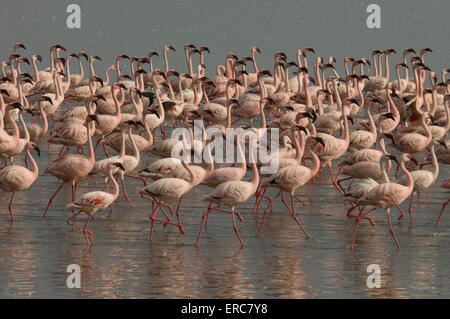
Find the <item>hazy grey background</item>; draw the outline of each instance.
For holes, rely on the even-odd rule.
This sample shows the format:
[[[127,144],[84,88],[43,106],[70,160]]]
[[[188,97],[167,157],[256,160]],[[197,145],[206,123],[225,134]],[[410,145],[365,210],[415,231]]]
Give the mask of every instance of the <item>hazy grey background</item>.
[[[210,72],[214,72],[216,64],[223,63],[226,53],[231,51],[240,56],[248,55],[251,45],[259,46],[263,53],[256,59],[261,66],[272,66],[273,52],[283,50],[293,60],[297,49],[312,45],[322,57],[335,56],[341,68],[344,56],[369,57],[371,50],[393,48],[400,50],[410,47],[416,48],[431,47],[435,52],[426,58],[426,63],[436,71],[443,67],[448,67],[447,59],[450,52],[448,35],[450,24],[450,0],[418,1],[306,0],[258,1],[254,0],[224,1],[191,0],[187,1],[158,0],[58,1],[1,1],[0,24],[1,57],[6,60],[15,42],[24,42],[28,49],[26,54],[37,53],[42,54],[48,66],[48,49],[51,44],[59,43],[74,52],[84,49],[87,53],[100,55],[109,66],[119,53],[142,56],[155,49],[160,53],[164,44],[171,44],[177,48],[177,52],[169,57],[170,66],[183,70],[185,66],[182,48],[184,44],[207,45],[212,49],[212,55],[205,58]],[[72,3],[80,4],[82,14],[81,29],[67,29],[66,24],[66,6]],[[371,3],[381,5],[382,29],[368,29],[366,25],[366,8]],[[154,65],[162,65],[162,59],[156,59]],[[100,64],[99,72],[107,65]]]

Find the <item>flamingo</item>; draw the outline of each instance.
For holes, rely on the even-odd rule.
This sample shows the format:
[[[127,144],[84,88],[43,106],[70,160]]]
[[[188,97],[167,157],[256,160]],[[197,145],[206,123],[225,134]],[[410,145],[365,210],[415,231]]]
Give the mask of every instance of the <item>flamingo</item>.
[[[186,162],[182,161],[182,165],[188,172],[190,176],[190,182],[180,178],[162,178],[143,188],[138,188],[138,193],[144,198],[152,200],[154,208],[150,216],[151,223],[150,240],[151,241],[153,237],[153,228],[156,221],[167,224],[178,226],[181,234],[184,234],[184,229],[181,223],[180,211],[180,207],[183,196],[193,188],[198,183],[198,178]],[[163,210],[161,206],[167,207],[173,216],[173,206],[163,203],[168,200],[179,199],[176,212],[177,218],[177,223],[170,222],[170,219],[166,221],[157,218],[156,215],[159,209]],[[152,196],[150,198],[146,196]]]
[[[379,207],[385,209],[387,217],[390,232],[399,250],[400,246],[392,227],[390,215],[390,210],[393,206],[398,205],[404,201],[412,193],[414,186],[414,181],[412,176],[405,167],[405,164],[411,160],[417,163],[417,161],[411,154],[404,153],[401,157],[400,165],[399,165],[407,180],[406,186],[393,182],[381,184],[375,187],[361,199],[357,201],[358,205]]]
[[[11,125],[13,130],[13,135],[9,135],[4,129],[0,130],[0,154],[10,151],[16,148],[18,143],[20,134],[19,129],[16,123],[11,117],[10,111],[13,109],[19,109],[20,112],[24,110],[23,105],[18,102],[14,102],[16,103],[11,103],[7,105],[6,110],[6,118]]]
[[[96,120],[97,118],[98,123],[96,126],[95,135],[99,135],[102,136],[102,139],[99,139],[94,149],[96,149],[101,140],[105,138],[106,135],[110,133],[119,125],[121,118],[121,113],[119,101],[118,102],[116,91],[119,88],[127,89],[124,85],[116,81],[111,87],[111,91],[115,106],[115,112],[113,115],[101,114],[97,115]],[[102,144],[106,155],[108,156],[108,152],[107,152],[105,144]]]
[[[347,121],[347,117],[345,109],[351,103],[357,103],[355,99],[346,99],[344,100],[342,116],[343,115],[344,136],[342,139],[332,136],[324,134],[317,135],[323,139],[324,145],[323,149],[318,153],[318,155],[322,163],[323,167],[328,166],[330,171],[332,183],[341,194],[344,195],[344,193],[337,184],[333,171],[332,166],[332,161],[342,156],[346,151],[348,147],[350,139],[349,138],[349,130]]]
[[[412,223],[412,205],[415,195],[421,193],[432,186],[436,180],[438,176],[439,172],[439,166],[436,155],[435,150],[435,145],[433,142],[431,145],[431,162],[433,167],[432,171],[424,170],[418,170],[410,172],[414,182],[414,188],[410,200],[409,209],[410,223]],[[407,176],[403,176],[395,182],[406,186],[408,181]]]
[[[11,164],[13,164],[13,156],[20,154],[25,148],[28,142],[30,142],[30,135],[26,126],[26,124],[23,117],[22,112],[19,112],[19,120],[23,128],[24,132],[24,138],[19,138],[16,145],[13,149],[10,150],[0,154],[1,157],[8,158],[10,159]]]
[[[364,214],[361,206],[359,209],[359,215],[355,216],[351,215],[351,213],[357,206],[353,205],[356,203],[373,189],[380,185],[376,181],[371,178],[364,178],[357,181],[353,187],[351,192],[344,195],[344,201],[349,199],[352,203],[352,207],[347,211],[347,217],[355,217],[355,225],[353,234],[353,238],[349,249],[353,250],[355,239],[356,241],[357,230],[360,219],[366,219],[374,226],[373,217],[366,217],[374,210],[370,210]],[[379,163],[384,179],[384,183],[389,183],[390,180],[387,173],[385,168],[391,160],[397,161],[396,157],[390,154],[384,154],[380,159]]]
[[[84,76],[84,70],[83,66],[81,62],[81,57],[84,57],[88,62],[89,58],[88,56],[84,51],[80,51],[76,56],[78,60],[79,67],[80,73],[78,74],[71,74],[70,77],[70,88],[74,88],[79,86],[83,80]]]
[[[36,142],[42,138],[46,136],[48,129],[48,124],[47,117],[43,108],[43,102],[45,101],[49,103],[53,103],[52,99],[50,97],[43,95],[39,96],[39,97],[37,102],[39,107],[40,114],[41,116],[42,126],[40,125],[36,122],[26,124],[26,126],[30,136],[30,139],[32,142]]]
[[[396,136],[394,136],[391,134],[384,134],[392,140],[392,146],[398,150],[402,152],[412,153],[411,154],[420,152],[424,150],[428,146],[432,139],[432,135],[430,130],[426,124],[426,120],[430,117],[428,112],[424,112],[421,117],[421,123],[426,135],[425,136],[414,132]]]
[[[45,174],[49,173],[62,181],[61,185],[57,189],[50,199],[44,212],[43,217],[46,216],[49,208],[57,194],[67,182],[72,184],[72,199],[75,200],[76,194],[77,182],[81,179],[87,176],[94,166],[95,160],[95,155],[91,138],[91,131],[95,131],[95,118],[88,118],[87,130],[89,154],[87,158],[78,154],[68,154],[61,157],[53,162],[50,167],[46,168],[44,172]]]
[[[291,165],[281,169],[275,174],[265,179],[261,183],[262,187],[268,186],[271,187],[275,187],[279,189],[281,194],[281,198],[284,204],[287,208],[295,221],[305,235],[308,240],[310,236],[306,231],[301,223],[298,219],[295,213],[294,202],[294,198],[303,203],[295,194],[295,190],[305,184],[309,180],[315,176],[319,170],[320,166],[320,161],[318,156],[311,149],[310,145],[313,140],[321,144],[325,147],[324,141],[322,138],[318,137],[309,136],[306,141],[306,147],[312,159],[312,167],[309,168],[299,164]],[[259,237],[267,213],[273,202],[270,202],[268,207],[265,210],[264,215],[257,234]],[[291,199],[291,206],[290,208],[284,197],[284,192],[289,192]]]
[[[119,187],[117,182],[114,178],[112,174],[113,169],[117,167],[118,168],[124,170],[123,164],[116,162],[112,162],[108,164],[108,175],[113,184],[113,193],[110,193],[102,191],[93,191],[83,194],[71,203],[66,206],[66,210],[78,210],[78,212],[72,215],[67,221],[68,224],[82,230],[85,236],[88,245],[91,245],[93,240],[93,232],[87,230],[87,227],[94,214],[98,211],[110,206],[117,198],[119,194]],[[73,224],[71,220],[82,212],[86,213],[88,216],[84,227]]]
[[[351,152],[362,149],[369,148],[376,142],[377,138],[377,128],[370,112],[370,108],[366,106],[366,111],[369,122],[370,131],[363,130],[353,131],[350,135],[350,140],[349,144],[348,149]],[[364,107],[364,99],[363,95],[360,95],[361,99],[360,104],[361,102],[361,107]]]
[[[195,246],[198,247],[202,229],[205,221],[213,211],[217,211],[231,214],[232,216],[233,227],[242,247],[245,247],[235,222],[235,206],[248,200],[252,196],[254,195],[258,187],[259,181],[259,175],[255,160],[254,159],[253,151],[250,151],[250,160],[252,167],[252,177],[249,182],[237,180],[222,183],[217,186],[210,195],[207,195],[201,200],[210,202],[207,212],[203,214],[199,232]],[[231,207],[230,211],[220,209],[221,206]],[[241,144],[240,136],[238,136],[237,144],[239,149],[241,149],[239,145]],[[217,207],[212,207],[211,203],[217,203]],[[240,214],[238,218],[242,221]]]
[[[7,192],[11,192],[11,196],[8,208],[9,210],[11,221],[14,221],[12,206],[13,201],[15,192],[25,190],[29,188],[36,180],[38,176],[39,172],[38,166],[33,158],[30,153],[30,149],[35,149],[39,156],[40,154],[40,150],[38,146],[34,143],[28,142],[25,148],[26,152],[26,157],[30,160],[31,166],[31,171],[25,167],[17,165],[13,165],[3,168],[0,172],[0,188]]]

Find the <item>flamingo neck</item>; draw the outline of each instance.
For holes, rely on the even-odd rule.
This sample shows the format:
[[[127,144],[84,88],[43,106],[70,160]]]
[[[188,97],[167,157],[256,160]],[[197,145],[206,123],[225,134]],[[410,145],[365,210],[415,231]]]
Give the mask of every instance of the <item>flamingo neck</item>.
[[[311,177],[316,175],[318,172],[320,168],[320,160],[316,153],[312,151],[312,150],[309,144],[306,146],[308,151],[312,158],[312,165],[310,169],[311,173]]]
[[[13,134],[12,136],[15,141],[17,141],[19,138],[20,134],[19,129],[15,121],[11,118],[10,109],[7,109],[6,116],[8,121],[11,125],[13,130]]]
[[[25,122],[23,117],[22,112],[19,112],[19,120],[23,128],[24,132],[24,140],[27,142],[31,141],[30,140],[30,136],[28,128]]]
[[[79,68],[80,74],[79,73],[80,77],[80,81],[82,81],[84,77],[84,69],[82,64],[81,59],[78,59]]]
[[[308,107],[312,106],[312,101],[309,90],[308,91],[308,86],[307,75],[304,75],[303,78],[303,83],[305,98],[306,102],[305,103],[306,107]]]
[[[93,166],[95,162],[95,153],[93,148],[91,131],[94,131],[95,129],[94,124],[93,122],[89,122],[87,126],[88,147],[88,151],[89,153],[88,157],[89,163]],[[92,128],[91,130],[91,126],[92,124]]]
[[[194,99],[194,103],[192,103],[196,106],[198,106],[200,101],[200,97],[198,89],[197,84],[193,83]],[[200,82],[199,84],[198,84],[200,87],[200,90],[202,86]]]
[[[289,79],[288,73],[288,69],[286,66],[285,71],[285,93],[287,93],[290,97],[291,91],[291,89]]]
[[[32,173],[34,178],[37,178],[39,173],[38,165],[37,164],[35,160],[32,156],[28,147],[26,149],[26,156],[30,161],[31,166],[31,170],[30,170]]]
[[[115,112],[114,114],[115,116],[120,118],[121,114],[120,105],[118,100],[117,97],[115,90],[113,90],[112,95],[113,101],[114,99],[115,108]]]
[[[382,75],[382,71],[381,58],[381,54],[378,54],[377,58],[378,62],[378,77],[380,77],[381,79]]]
[[[144,128],[146,132],[147,136],[147,141],[149,145],[152,145],[154,140],[153,136],[150,130],[146,121],[143,121],[144,125]],[[164,111],[165,110],[161,111],[164,112]]]
[[[33,58],[32,61],[33,70],[34,74],[33,78],[35,82],[38,82],[40,79],[39,75],[39,71],[36,64],[36,58]]]
[[[238,163],[239,161],[241,163],[240,168],[243,172],[245,176],[245,174],[247,165],[244,153],[243,152],[241,145],[240,137],[238,137],[237,140],[238,159]]]
[[[403,173],[406,177],[407,178],[407,182],[405,186],[406,187],[407,187],[409,191],[410,189],[410,193],[413,189],[414,185],[414,181],[412,176],[408,170],[406,168],[403,159],[400,163],[400,167]]]
[[[402,83],[400,78],[399,69],[400,68],[396,67],[396,76],[398,84],[399,90],[401,92],[403,92],[403,88]]]
[[[164,71],[166,74],[169,70],[169,68],[167,56],[167,50],[169,49],[165,48],[163,53],[164,67]]]
[[[256,61],[255,56],[255,50],[252,50],[251,54],[252,60],[253,58],[252,65],[253,63],[254,72],[257,74],[259,71]]]
[[[409,73],[407,68],[405,66],[404,69],[404,79],[407,81],[409,81]],[[403,62],[406,66],[407,62],[407,54],[404,54],[403,57]]]
[[[319,71],[319,59],[316,60],[315,69],[315,77],[317,82],[316,86],[320,88],[324,88],[322,86],[322,82]]]
[[[50,49],[50,73],[53,73],[55,69],[54,62],[54,53],[53,55],[54,51],[53,49],[54,48]]]
[[[297,140],[297,136],[295,133],[295,126],[292,126],[291,133],[292,138],[293,138],[296,155],[295,159],[300,163],[300,162],[303,157],[305,144],[305,140],[301,132],[299,132],[300,139],[300,143],[298,139]]]
[[[435,147],[434,143],[432,143],[431,150],[431,159],[433,170],[432,169],[433,179],[433,183],[435,182],[439,174],[439,164],[436,155],[435,151]]]
[[[208,96],[206,92],[206,90],[205,86],[202,86],[202,94],[205,101],[205,104],[209,104],[210,102]]]
[[[374,70],[374,76],[375,78],[378,77],[378,69],[376,61],[375,54],[373,54],[372,57],[373,64]]]
[[[425,116],[422,115],[422,128],[424,129],[425,135],[427,139],[427,145],[429,144],[432,139],[432,134],[429,128],[426,124]]]
[[[140,153],[135,141],[133,137],[132,132],[131,125],[128,129],[128,137],[132,144],[133,150],[133,155],[136,159],[139,164],[140,161]]]
[[[261,100],[259,104],[260,110],[261,122],[260,127],[264,129],[266,128],[266,120],[264,110],[265,104],[266,102],[262,100]]]
[[[121,148],[119,156],[119,159],[123,161],[124,157],[125,159],[126,151],[125,135],[125,131],[123,128],[121,131]]]
[[[119,186],[117,180],[114,178],[113,173],[113,168],[111,168],[108,170],[108,174],[109,180],[112,182],[113,186],[113,192],[111,193],[113,196],[114,201],[116,199],[117,199],[120,189],[119,191]]]

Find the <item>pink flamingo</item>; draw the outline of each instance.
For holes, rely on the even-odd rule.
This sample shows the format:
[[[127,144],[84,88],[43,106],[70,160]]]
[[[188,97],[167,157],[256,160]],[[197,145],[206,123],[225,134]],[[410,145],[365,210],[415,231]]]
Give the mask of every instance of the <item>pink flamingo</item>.
[[[405,163],[411,160],[417,164],[417,160],[412,155],[404,153],[401,158],[400,167],[407,179],[406,185],[391,182],[381,184],[375,187],[363,198],[357,201],[358,205],[379,207],[385,209],[388,220],[389,230],[398,248],[401,249],[391,223],[390,210],[393,206],[398,205],[404,201],[412,193],[414,186],[414,181],[412,176],[405,167]]]
[[[182,165],[188,172],[190,176],[190,182],[180,178],[162,178],[143,188],[137,188],[138,192],[143,198],[151,200],[154,208],[150,216],[151,224],[150,237],[150,241],[152,240],[154,223],[157,221],[166,225],[168,224],[178,226],[181,233],[184,234],[184,229],[181,223],[180,212],[180,207],[183,196],[193,188],[198,182],[198,177],[184,161],[182,161]],[[156,215],[159,209],[161,209],[165,215],[165,213],[161,206],[167,207],[170,211],[171,215],[173,215],[173,207],[164,203],[164,201],[171,200],[179,199],[176,213],[178,222],[174,223],[170,221],[170,217],[166,222],[157,218]],[[146,196],[152,196],[150,198]]]
[[[318,135],[323,139],[324,145],[323,149],[317,154],[322,162],[323,167],[328,166],[330,171],[332,183],[341,194],[344,195],[344,193],[337,184],[333,171],[332,166],[332,161],[339,158],[346,152],[349,145],[349,129],[347,121],[347,115],[344,107],[351,105],[349,104],[358,102],[354,99],[345,99],[343,106],[342,104],[343,110],[342,114],[343,118],[344,136],[342,139],[330,135],[322,134]]]
[[[426,120],[430,117],[428,112],[424,112],[421,116],[421,121],[422,127],[425,133],[425,136],[416,132],[395,136],[391,134],[384,134],[392,140],[392,146],[398,150],[402,152],[411,153],[411,154],[420,152],[424,150],[430,143],[432,139],[432,135],[430,129],[426,124]]]
[[[37,151],[38,155],[40,155],[40,149],[35,143],[29,142],[26,146],[26,157],[30,160],[31,166],[31,171],[25,167],[16,165],[12,165],[4,168],[0,171],[0,188],[7,192],[11,192],[11,196],[9,204],[9,210],[11,221],[14,221],[14,218],[12,209],[12,205],[15,192],[28,189],[36,180],[38,176],[39,172],[38,167],[34,159],[30,153],[30,149],[33,148]]]
[[[87,158],[79,154],[68,154],[61,157],[54,161],[51,166],[45,169],[44,173],[49,173],[62,181],[62,183],[51,197],[42,217],[45,217],[51,204],[58,193],[66,183],[72,183],[72,199],[74,200],[76,196],[76,189],[78,180],[87,176],[94,166],[95,160],[95,155],[90,134],[91,130],[95,130],[95,125],[92,121],[93,119],[88,117],[87,121],[88,123],[87,128],[88,142],[89,154]]]
[[[66,210],[78,210],[78,212],[72,215],[67,221],[68,224],[82,230],[89,245],[93,242],[93,232],[87,230],[87,227],[94,214],[98,211],[103,209],[111,205],[117,198],[119,194],[119,187],[117,182],[114,178],[112,174],[113,169],[117,167],[120,169],[124,170],[123,164],[119,163],[115,163],[113,162],[108,164],[108,171],[109,177],[113,184],[113,193],[110,193],[102,191],[94,191],[83,194],[71,203],[66,206]],[[72,223],[72,219],[82,212],[86,213],[88,216],[84,227],[77,225]]]
[[[210,202],[207,212],[203,214],[199,232],[195,246],[198,247],[202,229],[205,222],[210,214],[214,211],[224,212],[232,215],[233,228],[243,248],[244,245],[235,222],[235,216],[239,213],[235,213],[235,206],[248,200],[252,196],[254,195],[258,187],[259,181],[259,175],[254,156],[252,151],[250,151],[250,160],[252,167],[252,177],[250,182],[242,181],[228,181],[217,186],[210,195],[205,196],[202,200]],[[231,211],[220,209],[221,206],[231,207]],[[238,147],[241,143],[239,136],[237,141]],[[212,207],[211,203],[216,203],[217,207]],[[238,218],[242,221],[242,217],[238,215]]]
[[[435,146],[432,142],[431,149],[431,163],[433,168],[432,171],[424,170],[420,169],[420,170],[413,171],[410,173],[413,178],[414,182],[414,189],[411,195],[410,203],[409,205],[409,209],[410,223],[412,223],[412,205],[415,195],[419,194],[432,186],[436,180],[438,176],[439,172],[439,166],[436,155],[435,150]],[[400,183],[398,184],[406,185],[407,181],[407,176],[403,176],[395,182]],[[400,216],[401,219],[404,216]]]
[[[48,122],[46,114],[43,108],[43,103],[41,102],[45,101],[49,103],[53,103],[51,98],[47,96],[43,95],[41,95],[38,99],[39,110],[40,112],[42,122],[42,126],[35,122],[27,124],[27,128],[29,132],[31,142],[36,142],[42,138],[47,134],[48,128]]]
[[[115,105],[115,112],[113,115],[109,115],[103,114],[97,115],[97,119],[98,123],[95,130],[95,135],[99,135],[102,136],[102,139],[99,139],[94,149],[96,149],[101,140],[105,138],[106,135],[112,132],[119,125],[121,118],[121,113],[119,101],[118,102],[116,91],[118,88],[122,88],[126,90],[126,88],[123,84],[119,83],[114,83],[111,87],[111,91],[112,95]],[[105,144],[103,144],[104,152],[108,157],[108,152],[107,152]]]
[[[324,142],[322,138],[309,136],[307,139],[306,144],[307,149],[312,159],[313,163],[311,169],[300,164],[288,166],[279,170],[278,173],[262,181],[261,186],[264,187],[266,186],[279,188],[281,194],[281,198],[283,202],[296,222],[307,238],[311,237],[306,231],[301,223],[296,216],[294,206],[294,198],[303,203],[295,194],[295,190],[303,185],[318,173],[320,166],[320,161],[318,156],[311,150],[310,143],[314,140],[325,146]],[[264,223],[266,214],[273,203],[271,202],[265,210],[264,215],[257,234],[258,237]],[[289,192],[291,199],[291,206],[290,208],[284,197],[284,192]]]
[[[16,108],[23,112],[23,107],[19,102],[9,104],[6,108],[6,117],[8,121],[11,125],[13,130],[13,135],[9,135],[4,129],[0,130],[0,154],[8,152],[16,148],[19,140],[20,134],[19,128],[16,123],[11,117],[10,110]]]

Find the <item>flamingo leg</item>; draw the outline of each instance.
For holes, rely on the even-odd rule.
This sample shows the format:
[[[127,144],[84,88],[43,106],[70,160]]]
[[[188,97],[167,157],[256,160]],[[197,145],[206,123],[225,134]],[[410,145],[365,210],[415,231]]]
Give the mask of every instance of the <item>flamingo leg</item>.
[[[82,227],[75,224],[73,224],[72,219],[79,215],[81,212],[82,211],[78,211],[77,213],[72,214],[72,215],[66,222],[70,225],[77,228],[82,229]]]
[[[397,218],[397,220],[401,220],[405,215],[405,214],[402,209],[401,209],[399,205],[396,205],[397,210],[399,211],[401,215]]]
[[[347,212],[346,216],[348,217],[352,217],[351,212],[358,206],[356,206],[352,203],[351,202],[351,206]]]
[[[154,209],[153,209],[152,213],[149,217],[151,220],[151,224],[150,237],[150,241],[152,241],[153,233],[154,223],[154,219],[159,208],[161,204],[161,202],[158,202],[158,203]]]
[[[360,216],[356,216],[355,225],[353,235],[352,241],[349,248],[351,250],[353,250],[354,243],[356,239],[357,232],[357,228],[359,223],[360,218],[361,218]]]
[[[269,206],[265,209],[261,223],[258,229],[258,231],[256,235],[256,237],[259,237],[264,223],[265,221],[266,216],[269,210]]]
[[[110,156],[107,150],[106,145],[105,143],[102,143],[104,152],[106,157],[109,158]]]
[[[11,221],[14,222],[14,218],[12,209],[12,205],[14,197],[14,191],[13,193],[12,191],[11,196],[8,208],[9,210]]]
[[[349,178],[344,178],[337,181],[337,184],[343,192],[344,189],[343,186],[341,184],[342,182],[352,179],[352,177],[347,177]]]
[[[390,208],[387,208],[386,210],[386,214],[388,219],[388,223],[390,232],[399,250],[400,249],[401,249],[397,239],[394,231],[392,227],[390,215]]]
[[[94,154],[95,152],[96,151],[98,146],[102,139],[103,138],[99,138],[97,141],[97,142],[94,148]]]
[[[137,179],[142,181],[145,186],[149,185],[148,184],[146,179],[142,177],[141,177],[130,175],[125,174],[125,177]]]
[[[84,178],[80,179],[77,181],[76,180],[76,185],[77,185],[85,181],[92,179],[94,177],[91,175],[89,176],[88,176]]]
[[[306,206],[306,205],[298,196],[294,195],[293,196],[294,198],[304,206]]]
[[[339,191],[341,195],[344,195],[343,189],[342,191],[338,185],[337,185],[335,177],[333,171],[331,163],[329,166],[329,169],[332,181],[333,186]]]
[[[180,231],[180,233],[184,235],[185,234],[184,229],[181,223],[180,208],[181,203],[183,196],[181,196],[179,200],[176,212],[177,219]]]
[[[412,195],[411,193],[411,197],[408,211],[409,212],[410,220],[410,224],[414,223],[413,222],[412,211],[412,205],[414,197],[414,192]]]
[[[209,214],[209,210],[208,208],[207,212],[202,215],[202,218],[200,227],[199,232],[197,236],[197,239],[195,243],[195,247],[197,248],[199,247],[199,243],[200,239],[203,226],[207,217],[208,212]]]
[[[64,185],[64,184],[65,183],[61,184],[55,192],[50,199],[46,208],[44,212],[43,217],[46,217],[46,215],[50,206],[52,203],[57,194],[61,189]]]
[[[124,196],[127,200],[132,208],[136,207],[135,206],[131,201],[126,191],[125,185],[124,183],[124,179],[125,178],[121,177],[121,182],[124,195]]]
[[[213,209],[212,205],[213,203],[211,202],[208,207],[208,209],[206,213],[205,220],[205,230],[207,230],[207,226],[209,215],[214,209]]]
[[[447,200],[442,206],[442,208],[440,212],[440,214],[435,224],[435,227],[438,227],[438,225],[445,209],[445,208],[450,201],[450,200]]]
[[[295,213],[294,204],[294,196],[295,195],[291,194],[291,208],[290,213],[291,211],[292,216],[296,222],[307,238],[308,240],[310,237],[310,236],[306,231],[301,223],[297,217]]]
[[[244,247],[244,244],[241,237],[239,233],[239,231],[236,225],[235,220],[235,213],[234,208],[235,210],[234,206],[233,206],[231,211],[233,224],[233,228],[240,242],[242,247]]]
[[[317,173],[311,180],[311,181],[306,194],[308,196],[310,196],[312,189],[314,183],[317,177]]]
[[[87,218],[86,222],[83,228],[83,232],[85,236],[86,242],[87,240],[88,245],[91,245],[93,240],[93,232],[88,230],[87,231],[87,227],[89,223],[92,218],[93,217],[89,214]]]
[[[167,222],[168,220],[170,223],[171,219],[170,216],[167,214],[162,205],[160,208],[162,212],[165,216],[167,218]],[[163,226],[164,229],[168,224],[166,222]]]
[[[58,157],[61,157],[64,149],[65,149],[65,146],[62,146],[58,154]]]

